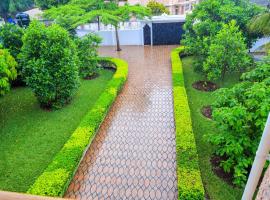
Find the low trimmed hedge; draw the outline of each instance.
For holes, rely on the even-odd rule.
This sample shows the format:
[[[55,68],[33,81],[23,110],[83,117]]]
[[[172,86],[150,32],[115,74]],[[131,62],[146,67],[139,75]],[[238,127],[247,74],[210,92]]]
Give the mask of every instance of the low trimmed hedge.
[[[63,196],[77,169],[82,157],[95,136],[95,135],[108,112],[111,106],[125,82],[127,78],[128,72],[128,64],[124,61],[119,59],[113,58],[106,58],[105,60],[113,62],[116,66],[116,71],[112,79],[108,84],[106,88],[90,111],[88,112],[70,138],[41,175],[37,178],[35,182],[29,189],[27,193],[31,194],[47,196]]]
[[[184,47],[180,47],[175,49],[171,52],[172,72],[173,78],[173,87],[174,105],[174,109],[176,132],[176,143],[177,165],[178,187],[178,191],[179,195],[178,199],[183,200],[199,200],[204,199],[204,188],[202,182],[201,175],[199,167],[198,157],[195,140],[193,132],[189,105],[185,87],[184,84],[184,78],[182,64],[179,54],[184,51]]]

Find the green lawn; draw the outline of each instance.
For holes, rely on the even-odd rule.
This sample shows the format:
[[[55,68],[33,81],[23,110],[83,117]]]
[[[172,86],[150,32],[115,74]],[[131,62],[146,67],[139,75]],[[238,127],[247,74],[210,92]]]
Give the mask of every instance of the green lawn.
[[[199,157],[200,167],[203,181],[206,192],[209,196],[211,200],[231,200],[235,199],[236,200],[241,199],[242,190],[238,188],[234,188],[215,175],[212,170],[210,160],[212,153],[214,149],[207,141],[205,137],[206,134],[214,134],[217,130],[215,127],[213,122],[202,115],[200,111],[203,106],[211,104],[213,100],[211,93],[207,92],[201,92],[192,88],[192,83],[198,80],[204,80],[202,75],[194,72],[193,69],[192,63],[195,58],[193,57],[187,57],[182,59],[183,63],[184,72],[185,84],[187,91],[189,103],[190,106],[194,132],[196,140]],[[230,87],[237,83],[239,79],[239,75],[233,74],[226,76],[225,80],[222,84],[221,80],[216,83],[221,87]]]
[[[109,70],[101,70],[99,77],[93,80],[82,81],[81,87],[71,103],[62,109],[55,111],[45,111],[40,108],[32,92],[27,88],[15,88],[11,92],[0,99],[0,190],[24,192],[33,184],[36,178],[40,175],[73,132],[79,124],[84,115],[89,111],[105,88],[107,83],[113,77],[113,71]]]

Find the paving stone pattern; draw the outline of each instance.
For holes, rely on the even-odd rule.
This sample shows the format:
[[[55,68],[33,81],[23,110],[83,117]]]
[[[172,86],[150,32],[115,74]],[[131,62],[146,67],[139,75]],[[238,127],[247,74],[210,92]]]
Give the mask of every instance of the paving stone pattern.
[[[102,47],[99,52],[104,56],[119,57],[128,61],[129,65],[129,76],[127,82],[101,127],[97,135],[81,163],[66,193],[65,197],[69,198],[84,199],[162,199],[166,200],[177,199],[176,155],[175,144],[175,132],[173,106],[172,87],[170,59],[170,52],[173,46],[136,46],[123,47],[123,49],[120,53],[115,51],[113,47]]]

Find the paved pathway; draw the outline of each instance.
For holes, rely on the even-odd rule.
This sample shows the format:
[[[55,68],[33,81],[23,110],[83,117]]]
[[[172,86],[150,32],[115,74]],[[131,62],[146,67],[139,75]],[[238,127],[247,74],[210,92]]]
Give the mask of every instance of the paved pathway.
[[[123,47],[123,51],[119,53],[115,51],[113,47],[104,47],[100,50],[102,55],[107,56],[119,57],[128,61],[129,65],[129,76],[126,84],[100,129],[100,130],[81,163],[77,172],[66,193],[66,197],[70,198],[85,199],[162,199],[166,200],[177,199],[176,153],[175,150],[175,134],[171,78],[170,53],[173,46],[156,46],[154,47],[131,46],[127,47]]]

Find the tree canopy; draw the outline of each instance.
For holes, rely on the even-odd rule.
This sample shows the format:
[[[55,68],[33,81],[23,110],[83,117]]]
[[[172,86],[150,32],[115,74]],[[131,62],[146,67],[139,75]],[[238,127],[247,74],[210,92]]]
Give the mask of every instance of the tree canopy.
[[[164,13],[167,14],[169,14],[169,10],[161,3],[158,2],[154,0],[150,0],[147,5],[148,8],[150,8],[153,15],[160,15]]]

